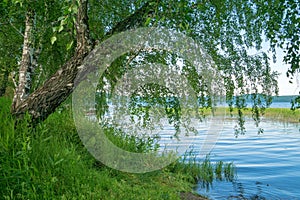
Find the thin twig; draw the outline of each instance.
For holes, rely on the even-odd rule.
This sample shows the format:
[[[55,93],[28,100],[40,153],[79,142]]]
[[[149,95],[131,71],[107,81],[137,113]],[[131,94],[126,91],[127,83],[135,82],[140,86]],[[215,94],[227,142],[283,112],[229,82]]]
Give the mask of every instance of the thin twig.
[[[13,83],[15,87],[16,88],[17,88],[17,84],[15,78],[15,72],[13,70],[12,74],[11,78],[12,78]]]
[[[10,20],[9,23],[20,35],[22,35],[23,38],[24,36],[24,34],[19,31],[11,22]]]

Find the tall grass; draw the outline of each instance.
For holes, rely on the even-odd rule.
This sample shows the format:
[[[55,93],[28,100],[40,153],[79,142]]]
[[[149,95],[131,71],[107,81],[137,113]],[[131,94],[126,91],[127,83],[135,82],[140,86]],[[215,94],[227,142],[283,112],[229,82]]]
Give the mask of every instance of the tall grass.
[[[292,110],[288,108],[267,108],[264,116],[267,120],[268,119],[274,120],[286,123],[299,123],[300,121],[300,111],[299,109],[295,110]]]
[[[31,127],[29,115],[17,125],[9,112],[10,108],[11,100],[6,98],[0,98],[0,199],[118,199],[180,199],[180,192],[185,191],[191,192],[196,181],[202,180],[206,176],[211,179],[212,173],[217,172],[225,172],[221,169],[211,171],[211,163],[207,161],[203,164],[197,164],[193,161],[185,162],[176,162],[165,168],[154,172],[143,174],[130,174],[114,170],[102,165],[93,158],[87,151],[82,144],[74,126],[71,110],[68,104],[63,105],[45,121],[39,124],[35,127]],[[121,137],[116,133],[112,133],[110,138],[115,143],[130,150],[137,151],[145,151],[154,150],[149,147],[151,142],[138,142],[131,138],[126,138],[121,141]]]

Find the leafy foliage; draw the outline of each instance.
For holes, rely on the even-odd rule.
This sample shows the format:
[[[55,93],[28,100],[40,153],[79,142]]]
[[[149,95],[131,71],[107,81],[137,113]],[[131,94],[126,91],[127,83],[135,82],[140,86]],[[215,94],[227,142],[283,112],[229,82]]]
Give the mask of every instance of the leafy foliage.
[[[284,62],[291,66],[287,70],[287,75],[292,80],[295,73],[299,68],[300,27],[299,23],[300,9],[298,0],[270,0],[266,1],[254,0],[226,0],[222,1],[210,0],[199,0],[189,1],[185,0],[155,1],[105,1],[101,2],[90,0],[88,10],[90,34],[93,41],[103,41],[113,33],[123,30],[142,26],[153,27],[164,27],[180,31],[191,37],[201,44],[209,54],[222,74],[226,92],[226,101],[231,108],[236,107],[240,109],[241,119],[239,123],[240,131],[244,131],[242,118],[244,103],[244,97],[252,94],[253,104],[253,117],[259,123],[261,113],[271,104],[271,95],[278,94],[277,79],[278,74],[272,71],[269,64],[270,59],[265,52],[261,52],[263,39],[267,40],[273,53],[273,59],[276,60],[276,48],[281,48],[285,51]],[[19,1],[2,1],[0,9],[1,15],[0,42],[5,45],[0,47],[2,55],[0,62],[5,71],[17,73],[17,63],[20,59],[22,44],[22,33],[24,29],[23,21],[26,11],[29,7],[35,10],[34,44],[32,48],[32,56],[35,56],[39,66],[34,73],[31,91],[36,89],[73,55],[76,42],[75,21],[79,1],[72,1],[68,0],[44,2]],[[248,50],[254,50],[258,53],[250,55]],[[204,92],[200,99],[206,99]],[[118,74],[118,70],[111,70]]]

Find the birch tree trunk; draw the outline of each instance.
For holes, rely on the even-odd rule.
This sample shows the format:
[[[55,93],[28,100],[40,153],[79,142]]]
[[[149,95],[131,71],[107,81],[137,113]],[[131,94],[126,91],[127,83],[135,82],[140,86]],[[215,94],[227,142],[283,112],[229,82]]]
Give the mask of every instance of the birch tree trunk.
[[[26,74],[31,65],[31,59],[30,50],[32,46],[32,32],[33,26],[34,12],[33,10],[29,8],[26,14],[25,25],[24,40],[23,45],[22,56],[19,69],[19,76],[17,88],[16,87],[12,105],[12,110],[15,110],[24,100],[28,94],[29,90],[26,90],[26,86],[27,80]]]
[[[93,48],[93,45],[90,39],[89,32],[88,16],[87,12],[88,6],[88,0],[79,0],[79,6],[75,25],[76,27],[76,35],[77,45],[73,57],[68,61],[38,89],[36,90],[20,103],[18,102],[12,105],[12,114],[17,118],[22,118],[27,111],[32,116],[32,122],[35,123],[44,120],[52,113],[53,113],[58,106],[67,99],[74,89],[74,82],[79,72],[79,68],[82,64],[85,57],[90,53]],[[145,22],[145,18],[148,14],[153,12],[148,2],[134,13],[116,25],[117,28],[113,28],[107,35],[108,36],[121,31],[124,31],[133,27],[139,26]],[[19,93],[21,97],[22,91]]]
[[[77,46],[73,57],[67,62],[49,79],[42,86],[27,97],[25,96],[26,72],[30,64],[30,56],[29,52],[30,40],[30,31],[32,27],[31,12],[28,13],[26,17],[26,28],[24,38],[24,44],[21,64],[20,69],[19,83],[12,106],[12,114],[21,119],[27,111],[32,117],[33,122],[44,120],[49,115],[70,95],[73,90],[73,83],[76,77],[78,71],[78,67],[82,64],[84,58],[91,51],[91,44],[89,36],[89,32],[87,10],[87,0],[80,0],[79,3],[77,18],[75,24],[76,28]]]

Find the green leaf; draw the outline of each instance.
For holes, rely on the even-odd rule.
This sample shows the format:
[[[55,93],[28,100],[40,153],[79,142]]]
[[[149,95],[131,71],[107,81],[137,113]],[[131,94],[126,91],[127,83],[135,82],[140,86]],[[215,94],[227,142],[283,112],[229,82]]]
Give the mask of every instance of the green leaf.
[[[18,4],[20,4],[20,7],[23,7],[23,1],[21,0],[14,0],[13,3],[17,5]]]
[[[60,21],[60,25],[64,25],[68,22],[69,18],[67,15],[65,18]]]
[[[58,29],[58,32],[61,32],[64,28],[63,24],[62,26],[61,24]]]
[[[78,7],[75,5],[74,4],[72,11],[73,9],[73,13],[78,13]]]
[[[73,23],[76,23],[76,19],[73,15],[72,19]]]
[[[53,32],[56,32],[58,29],[58,27],[52,27]]]
[[[53,45],[57,39],[57,38],[58,37],[54,36],[52,37],[51,38],[51,44]]]
[[[70,50],[73,44],[73,41],[72,41],[66,45],[66,49],[69,50]]]
[[[64,19],[66,17],[64,16],[60,16],[58,19],[58,21],[60,21]]]
[[[150,24],[151,20],[150,16],[149,19],[148,17],[145,23],[145,26],[148,26]]]

